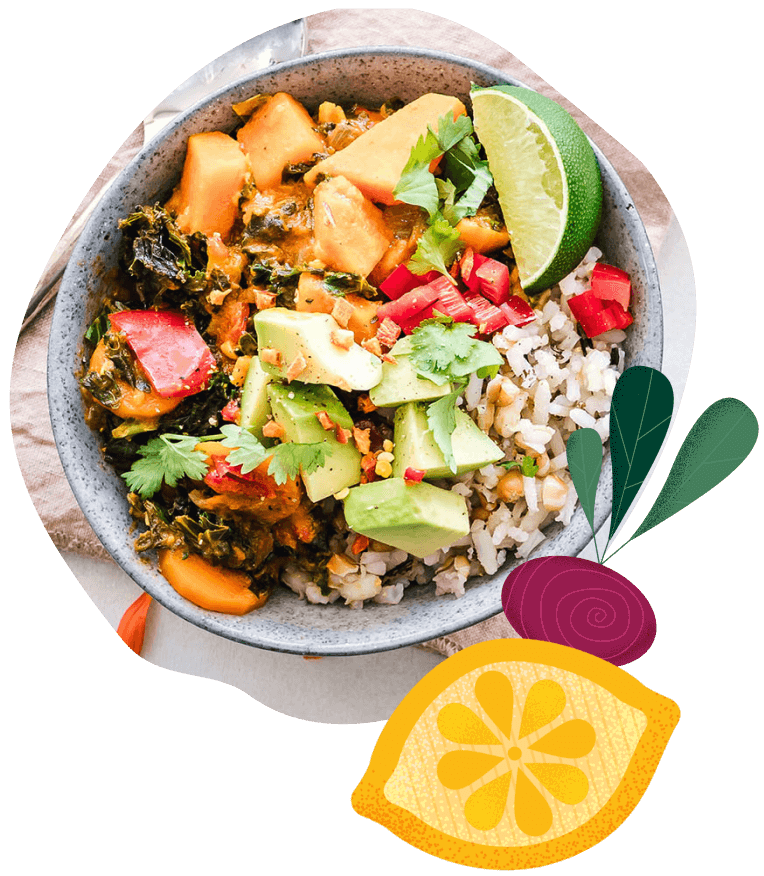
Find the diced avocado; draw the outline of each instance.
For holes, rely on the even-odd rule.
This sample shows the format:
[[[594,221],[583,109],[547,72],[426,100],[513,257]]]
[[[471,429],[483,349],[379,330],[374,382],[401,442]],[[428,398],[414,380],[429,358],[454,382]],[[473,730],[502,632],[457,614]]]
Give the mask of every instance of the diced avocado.
[[[270,414],[270,405],[267,392],[268,385],[273,378],[263,370],[257,357],[253,357],[250,362],[242,391],[240,406],[240,426],[247,428],[252,428],[254,434],[259,440],[263,441],[262,428]]]
[[[397,342],[391,351],[391,355],[395,360],[395,364],[383,361],[381,381],[369,391],[371,401],[378,407],[391,407],[400,405],[410,401],[427,401],[442,397],[452,390],[449,382],[439,385],[418,375],[415,367],[408,355],[411,349],[409,337]]]
[[[285,440],[296,443],[312,443],[325,442],[327,450],[325,464],[312,473],[303,473],[302,477],[309,499],[317,502],[345,488],[359,483],[361,476],[361,456],[351,438],[346,444],[339,443],[334,430],[325,430],[315,415],[324,410],[334,423],[345,429],[353,429],[352,419],[333,391],[327,386],[310,386],[298,383],[287,385],[271,383],[267,390],[274,419],[285,429]]]
[[[426,483],[407,482],[403,478],[393,477],[352,488],[344,503],[345,519],[350,529],[421,558],[428,556],[440,548],[446,548],[468,534],[470,527],[467,503],[463,496]]]
[[[328,384],[346,390],[369,390],[378,383],[382,375],[382,363],[380,359],[357,344],[330,314],[293,311],[278,307],[259,311],[254,318],[254,325],[257,333],[260,363],[265,371],[274,376],[293,379],[310,384]],[[301,356],[304,361],[304,368],[290,373]],[[271,357],[277,358],[279,362],[267,361]]]
[[[435,442],[432,432],[428,425],[425,404],[412,402],[398,408],[395,415],[394,424],[395,459],[393,465],[393,476],[403,476],[407,467],[424,471],[426,478],[437,478],[466,473],[502,459],[505,454],[474,422],[465,412],[456,408],[456,427],[451,437],[457,471],[453,473],[446,463],[443,454]]]

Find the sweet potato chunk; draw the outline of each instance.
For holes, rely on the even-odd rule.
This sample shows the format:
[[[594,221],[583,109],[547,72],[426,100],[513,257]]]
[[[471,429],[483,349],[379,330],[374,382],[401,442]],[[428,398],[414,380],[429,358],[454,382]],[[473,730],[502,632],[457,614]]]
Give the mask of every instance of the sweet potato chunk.
[[[353,312],[348,321],[348,329],[353,332],[356,343],[361,344],[364,340],[369,340],[375,336],[379,323],[377,317],[377,312],[380,302],[371,301],[356,293],[347,293],[346,298],[347,302],[353,306]]]
[[[306,272],[300,273],[295,301],[295,310],[302,312],[309,312],[332,313],[336,299],[324,284],[322,276]]]
[[[475,252],[484,254],[509,245],[509,235],[505,227],[491,218],[486,216],[477,215],[460,220],[456,226],[458,232],[461,239],[467,247],[471,247]]]
[[[463,102],[454,97],[431,93],[419,98],[378,123],[340,151],[317,163],[305,176],[305,182],[311,186],[317,181],[319,174],[341,175],[358,187],[365,196],[373,201],[390,205],[395,203],[393,192],[412,149],[419,137],[426,133],[428,126],[437,129],[438,118],[451,111],[455,118],[466,112]]]
[[[236,219],[238,196],[244,184],[247,171],[247,162],[236,141],[231,137],[221,132],[207,132],[190,135],[181,181],[167,204],[167,208],[177,214],[177,226],[185,233],[201,232],[209,236],[217,232],[225,240],[228,236]]]
[[[317,257],[330,267],[338,271],[353,273],[366,277],[371,271],[386,251],[392,238],[392,233],[385,223],[383,213],[366,198],[357,187],[342,176],[335,176],[319,184],[314,191],[314,230]]]
[[[313,128],[313,121],[303,106],[288,94],[277,93],[255,113],[236,135],[248,160],[257,189],[267,189],[280,185],[283,171],[288,164],[309,161],[315,153],[325,153],[325,142]]]

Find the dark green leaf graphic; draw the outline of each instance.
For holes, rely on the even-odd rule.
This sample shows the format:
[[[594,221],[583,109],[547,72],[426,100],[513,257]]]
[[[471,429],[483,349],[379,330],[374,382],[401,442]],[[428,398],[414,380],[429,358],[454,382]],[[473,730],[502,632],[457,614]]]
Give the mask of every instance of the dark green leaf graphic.
[[[667,432],[673,409],[673,390],[667,378],[657,370],[643,366],[634,366],[625,371],[616,384],[611,405],[611,451],[613,486],[613,504],[609,540],[613,537],[634,500],[657,456]]]
[[[581,504],[590,526],[594,532],[594,511],[596,491],[602,467],[602,442],[600,436],[593,428],[581,428],[572,433],[567,442],[566,449],[568,468]]]
[[[711,405],[696,422],[684,442],[674,463],[664,486],[646,518],[631,538],[636,538],[670,517],[703,495],[717,485],[736,469],[752,450],[758,435],[758,425],[755,415],[744,403],[734,398],[724,398]]]

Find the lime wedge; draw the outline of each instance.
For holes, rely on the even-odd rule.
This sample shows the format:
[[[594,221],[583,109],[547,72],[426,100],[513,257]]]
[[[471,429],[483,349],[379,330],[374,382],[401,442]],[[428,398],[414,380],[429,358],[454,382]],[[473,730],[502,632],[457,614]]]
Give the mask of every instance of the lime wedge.
[[[573,270],[580,262],[593,241],[599,224],[602,206],[602,185],[598,163],[587,137],[567,111],[553,100],[524,88],[511,86],[497,86],[489,88],[476,88],[471,92],[475,131],[485,150],[518,267],[521,285],[526,292],[535,293],[549,288]]]

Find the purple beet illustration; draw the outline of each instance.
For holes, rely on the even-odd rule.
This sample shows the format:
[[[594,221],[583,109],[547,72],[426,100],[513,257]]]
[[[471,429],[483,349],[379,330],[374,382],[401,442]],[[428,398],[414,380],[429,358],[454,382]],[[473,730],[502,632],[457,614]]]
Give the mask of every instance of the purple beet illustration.
[[[606,557],[607,550],[658,455],[669,426],[673,408],[673,391],[666,377],[654,369],[636,365],[626,370],[616,384],[611,409],[612,512],[610,529],[604,549],[600,552],[594,527],[595,498],[602,467],[602,443],[596,430],[581,428],[569,437],[566,450],[569,470],[593,536],[598,563],[575,557],[545,557],[526,561],[509,575],[503,587],[502,605],[509,622],[520,636],[568,645],[622,666],[635,660],[649,649],[656,635],[656,619],[647,597],[623,576],[603,564],[634,539],[663,522],[719,484],[739,466],[751,451],[759,435],[755,414],[742,402],[734,398],[722,398],[707,408],[693,426],[682,445],[664,485],[647,516],[629,540]]]

